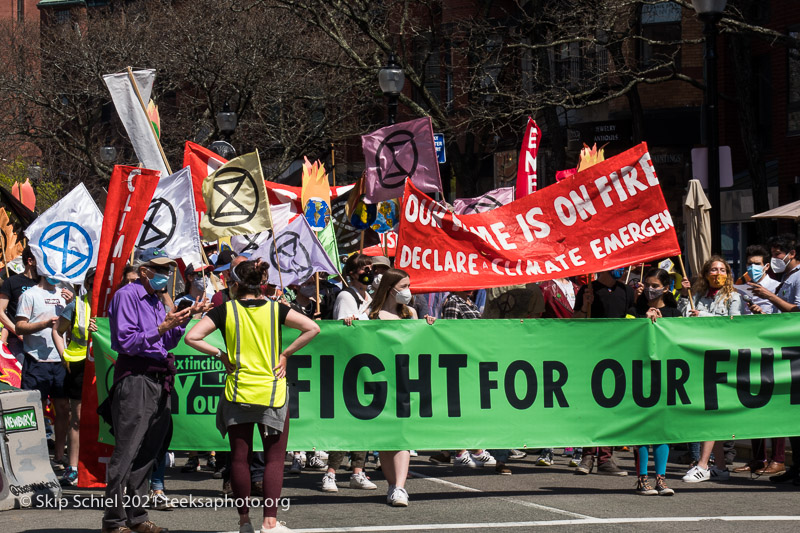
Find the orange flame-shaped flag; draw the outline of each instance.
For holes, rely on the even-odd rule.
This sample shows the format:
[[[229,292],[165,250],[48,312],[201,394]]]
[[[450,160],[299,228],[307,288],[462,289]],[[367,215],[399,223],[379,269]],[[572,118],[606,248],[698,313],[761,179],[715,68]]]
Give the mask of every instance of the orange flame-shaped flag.
[[[595,143],[591,149],[585,143],[580,155],[580,161],[577,170],[580,172],[600,162],[604,161],[604,149],[605,145],[599,149],[597,147]]]
[[[17,236],[12,227],[5,209],[0,209],[0,241],[0,247],[2,247],[3,255],[0,255],[0,268],[4,267],[6,263],[11,261],[21,255],[23,250],[23,244],[17,240]]]
[[[315,198],[323,201],[329,208],[330,204],[330,189],[328,181],[328,177],[323,163],[317,161],[312,165],[306,157],[304,157],[305,162],[303,166],[301,199],[303,208],[305,209],[309,200]]]
[[[36,201],[34,191],[29,179],[27,177],[25,183],[15,182],[12,186],[12,195],[15,197],[29,209],[34,212]]]
[[[158,108],[151,99],[148,104],[147,109],[147,114],[150,121],[154,129],[156,137],[160,139],[160,118]]]

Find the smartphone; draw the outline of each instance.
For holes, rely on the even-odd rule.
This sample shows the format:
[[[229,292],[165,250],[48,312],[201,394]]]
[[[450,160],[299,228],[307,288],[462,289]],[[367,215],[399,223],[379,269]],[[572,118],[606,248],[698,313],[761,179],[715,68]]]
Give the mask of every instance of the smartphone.
[[[183,311],[183,310],[191,307],[192,306],[192,302],[188,300],[181,301],[177,308],[177,312]]]

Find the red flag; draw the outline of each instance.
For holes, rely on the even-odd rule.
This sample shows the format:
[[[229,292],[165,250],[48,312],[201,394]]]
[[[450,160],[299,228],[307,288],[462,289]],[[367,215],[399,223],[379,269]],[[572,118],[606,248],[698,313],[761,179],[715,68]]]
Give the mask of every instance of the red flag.
[[[5,343],[0,343],[0,382],[3,382],[17,388],[21,388],[21,378],[22,366],[16,358],[10,351]]]
[[[110,180],[98,253],[98,259],[91,308],[94,316],[105,316],[113,291],[120,282],[122,270],[130,255],[157,185],[160,175],[159,171],[127,166],[115,166]],[[86,360],[82,396],[78,486],[83,487],[103,487],[105,483],[105,467],[114,447],[97,442],[99,428],[97,410],[98,404],[94,360],[90,349]]]
[[[516,200],[537,191],[537,159],[541,135],[541,131],[533,119],[529,117],[519,157],[516,190]]]
[[[421,192],[407,181],[397,246],[396,267],[409,272],[412,292],[456,291],[521,284],[608,270],[652,259],[672,256],[680,253],[675,230],[645,143],[593,166],[576,175],[509,204],[484,213],[465,215],[456,215]]]
[[[206,212],[206,207],[202,192],[202,184],[206,177],[229,161],[210,150],[190,141],[186,141],[185,145],[183,167],[189,166],[191,170],[196,209],[198,212],[198,220],[201,220],[201,214]]]

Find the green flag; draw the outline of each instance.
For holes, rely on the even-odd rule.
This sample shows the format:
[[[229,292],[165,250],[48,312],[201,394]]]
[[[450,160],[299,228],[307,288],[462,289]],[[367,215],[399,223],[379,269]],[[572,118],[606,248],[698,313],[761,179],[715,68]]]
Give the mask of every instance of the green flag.
[[[341,266],[337,242],[336,239],[334,226],[332,222],[329,222],[323,230],[317,233],[320,242],[333,263],[336,267],[337,271],[341,273]]]

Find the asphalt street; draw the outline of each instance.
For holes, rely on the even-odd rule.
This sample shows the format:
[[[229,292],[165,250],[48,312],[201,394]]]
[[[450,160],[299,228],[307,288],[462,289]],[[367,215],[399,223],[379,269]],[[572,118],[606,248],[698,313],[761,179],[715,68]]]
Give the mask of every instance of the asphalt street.
[[[307,470],[299,475],[287,475],[284,483],[285,511],[279,511],[279,519],[299,533],[410,531],[506,532],[539,531],[589,532],[680,531],[769,533],[800,530],[800,508],[797,504],[799,488],[771,484],[767,478],[752,479],[749,474],[735,474],[726,482],[683,483],[680,479],[687,467],[670,462],[667,473],[669,485],[677,491],[673,497],[636,495],[632,452],[616,452],[619,464],[630,473],[627,477],[574,475],[565,458],[557,457],[553,467],[535,466],[536,454],[510,464],[513,476],[496,475],[493,468],[470,469],[431,465],[425,452],[412,459],[412,478],[407,485],[411,500],[409,508],[393,508],[385,504],[387,484],[379,471],[366,470],[379,489],[375,491],[348,489],[348,472],[339,472],[339,493],[320,492],[321,472]],[[170,511],[150,511],[151,520],[173,532],[238,532],[237,513],[233,507],[218,509],[204,507],[220,496],[221,481],[212,478],[211,472],[181,473],[179,467],[168,469],[166,482],[168,496],[184,500],[180,508]],[[0,512],[0,532],[59,533],[99,530],[102,512],[98,502],[103,492],[72,489],[64,491],[63,508],[35,508]],[[261,510],[252,510],[254,525],[259,526]],[[186,460],[179,456],[179,466]]]

